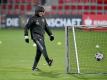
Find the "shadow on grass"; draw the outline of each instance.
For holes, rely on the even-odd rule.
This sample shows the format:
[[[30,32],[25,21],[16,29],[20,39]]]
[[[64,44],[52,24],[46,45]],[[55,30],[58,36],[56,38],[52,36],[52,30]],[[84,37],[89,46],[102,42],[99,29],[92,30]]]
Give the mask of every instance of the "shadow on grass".
[[[107,74],[68,74],[76,78],[84,80],[89,80],[93,79],[98,80],[107,80]]]
[[[48,72],[44,71],[35,71],[37,72],[33,72],[32,75],[35,76],[47,77],[54,78],[58,78],[60,74],[61,73],[58,73],[50,71],[49,72],[47,71]]]

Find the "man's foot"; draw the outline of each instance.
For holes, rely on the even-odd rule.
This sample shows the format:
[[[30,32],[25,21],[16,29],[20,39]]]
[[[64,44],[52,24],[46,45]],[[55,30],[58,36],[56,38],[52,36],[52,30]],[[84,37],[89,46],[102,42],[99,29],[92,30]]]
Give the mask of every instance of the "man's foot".
[[[52,66],[53,60],[54,59],[50,59],[48,65],[51,66]]]
[[[37,68],[32,68],[32,71],[39,71],[40,69],[36,67]]]

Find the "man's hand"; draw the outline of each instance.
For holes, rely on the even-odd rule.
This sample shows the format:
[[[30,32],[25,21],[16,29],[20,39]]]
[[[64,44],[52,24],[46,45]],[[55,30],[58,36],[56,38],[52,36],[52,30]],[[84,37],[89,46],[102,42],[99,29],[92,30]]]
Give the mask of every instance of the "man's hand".
[[[29,37],[28,36],[24,36],[26,44],[27,43],[29,43]]]
[[[50,41],[53,41],[54,40],[54,36],[52,34],[50,37]]]

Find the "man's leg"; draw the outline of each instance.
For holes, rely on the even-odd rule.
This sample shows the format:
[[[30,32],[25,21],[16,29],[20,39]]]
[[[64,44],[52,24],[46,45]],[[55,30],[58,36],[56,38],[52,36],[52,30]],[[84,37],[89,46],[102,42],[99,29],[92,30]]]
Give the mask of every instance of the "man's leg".
[[[46,49],[44,39],[43,37],[40,37],[37,39],[33,41],[38,45],[38,49],[39,49],[42,54],[43,52],[43,56],[45,57],[45,59],[49,66],[51,66],[53,60],[51,59],[49,59]]]
[[[53,59],[49,59],[46,48],[44,41],[43,43],[43,49],[44,47],[43,51],[43,55],[45,58],[45,59],[49,66],[51,66],[53,61]]]
[[[45,57],[45,59],[49,66],[51,66],[53,61],[52,59],[49,59],[46,48],[44,40],[44,38],[42,37],[37,40],[36,41],[37,44],[41,52],[42,54],[43,52],[43,56]]]
[[[39,61],[41,56],[41,52],[38,46],[37,45],[37,49],[35,58],[34,63],[32,69],[33,70],[35,70],[37,67],[37,65]]]

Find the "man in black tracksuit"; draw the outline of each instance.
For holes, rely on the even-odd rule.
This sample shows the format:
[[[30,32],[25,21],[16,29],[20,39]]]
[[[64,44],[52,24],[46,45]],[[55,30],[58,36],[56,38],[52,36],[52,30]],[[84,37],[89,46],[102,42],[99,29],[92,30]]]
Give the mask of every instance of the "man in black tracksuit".
[[[38,69],[37,66],[38,63],[42,53],[44,54],[42,55],[46,58],[45,59],[49,66],[53,65],[52,64],[53,59],[49,59],[46,49],[44,39],[44,35],[46,31],[49,36],[51,41],[55,40],[54,39],[54,37],[52,33],[47,26],[46,20],[44,16],[44,8],[40,6],[36,6],[35,9],[36,7],[35,11],[35,15],[31,17],[26,25],[24,30],[25,42],[29,43],[28,31],[30,28],[31,39],[32,39],[35,44],[36,42],[37,48],[37,50],[34,62],[32,69],[33,71],[37,69]]]

